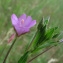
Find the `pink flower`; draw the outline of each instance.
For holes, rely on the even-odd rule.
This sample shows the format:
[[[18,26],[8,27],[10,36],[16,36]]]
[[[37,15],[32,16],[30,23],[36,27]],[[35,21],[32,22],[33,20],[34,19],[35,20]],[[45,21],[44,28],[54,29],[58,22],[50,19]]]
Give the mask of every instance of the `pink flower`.
[[[17,16],[14,14],[12,14],[11,18],[12,24],[18,36],[19,36],[30,31],[30,28],[34,26],[36,24],[36,20],[32,20],[31,16],[26,17],[26,14],[21,15],[18,19]]]

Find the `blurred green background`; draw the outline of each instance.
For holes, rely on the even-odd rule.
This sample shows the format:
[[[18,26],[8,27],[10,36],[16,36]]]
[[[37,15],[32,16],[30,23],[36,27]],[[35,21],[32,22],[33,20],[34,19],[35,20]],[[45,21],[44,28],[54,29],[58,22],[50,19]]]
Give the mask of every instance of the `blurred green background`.
[[[17,63],[18,60],[23,53],[28,43],[29,44],[31,40],[31,39],[35,33],[35,31],[38,29],[36,28],[38,23],[41,19],[42,17],[46,18],[50,16],[49,28],[50,27],[58,26],[60,28],[57,30],[61,32],[61,35],[57,38],[60,39],[63,37],[63,0],[0,0],[0,63],[2,63],[3,59],[4,59],[5,55],[7,52],[9,48],[12,43],[8,43],[7,41],[9,38],[9,34],[10,36],[12,32],[13,33],[10,29],[12,29],[11,19],[10,19],[12,14],[14,13],[19,17],[21,14],[26,13],[27,15],[31,15],[33,19],[36,19],[37,21],[37,22],[36,26],[33,27],[30,32],[20,37],[19,37],[10,53],[7,59],[7,62],[5,63]],[[49,61],[53,58],[58,60],[58,62],[52,62],[55,63],[63,63],[63,44],[59,44],[59,45],[53,48],[39,57],[30,63],[48,63],[48,61]]]

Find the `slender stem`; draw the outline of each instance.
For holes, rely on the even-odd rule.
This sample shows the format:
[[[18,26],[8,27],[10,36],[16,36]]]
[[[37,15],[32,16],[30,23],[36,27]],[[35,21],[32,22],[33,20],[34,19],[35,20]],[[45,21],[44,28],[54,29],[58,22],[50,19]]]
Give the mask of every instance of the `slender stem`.
[[[53,46],[45,50],[41,53],[37,55],[28,61],[27,63],[29,63],[35,59],[39,56],[46,52],[52,48],[55,46]]]
[[[17,37],[16,37],[13,42],[8,51],[4,59],[3,63],[6,63],[6,60],[13,46],[16,41]]]
[[[31,42],[28,47],[27,52],[29,50],[32,44],[35,37],[37,33],[37,30]]]

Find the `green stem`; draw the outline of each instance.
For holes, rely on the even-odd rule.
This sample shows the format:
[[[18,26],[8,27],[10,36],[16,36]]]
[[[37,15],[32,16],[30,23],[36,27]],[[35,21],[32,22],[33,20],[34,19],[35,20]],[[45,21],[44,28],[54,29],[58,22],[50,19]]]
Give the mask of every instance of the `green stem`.
[[[28,47],[27,51],[29,51],[30,48],[34,40],[37,33],[37,30],[31,42]]]
[[[6,63],[6,60],[13,46],[16,41],[17,37],[16,37],[13,42],[8,51],[4,59],[3,63]]]

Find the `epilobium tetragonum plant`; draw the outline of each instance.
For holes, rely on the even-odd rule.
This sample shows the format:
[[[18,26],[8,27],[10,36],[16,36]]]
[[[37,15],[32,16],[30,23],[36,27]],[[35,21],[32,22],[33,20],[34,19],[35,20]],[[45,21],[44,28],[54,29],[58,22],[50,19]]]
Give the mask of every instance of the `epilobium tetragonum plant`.
[[[23,56],[20,57],[20,59],[18,60],[18,63],[28,63],[35,59],[36,58],[51,48],[52,46],[56,46],[59,43],[61,42],[59,40],[55,40],[58,37],[59,33],[56,32],[57,29],[58,29],[58,27],[54,27],[54,28],[48,28],[48,22],[49,22],[49,19],[45,20],[44,19],[41,19],[41,21],[39,22],[39,24],[38,23],[37,30],[30,44],[28,45],[28,47],[25,52],[23,53]],[[32,20],[32,17],[30,16],[27,17],[26,14],[21,15],[19,18],[14,14],[11,15],[11,21],[14,28],[14,29],[16,33],[15,37],[16,36],[15,40],[13,42],[4,59],[3,63],[5,63],[6,62],[6,60],[18,36],[20,36],[26,33],[28,33],[30,30],[31,27],[33,27],[36,24],[36,20]],[[44,48],[44,49],[48,47],[49,49],[48,49],[42,52],[43,52],[32,58],[32,59],[28,60],[28,58],[33,54],[36,53],[40,50]],[[50,48],[49,47],[50,47]]]
[[[3,63],[5,63],[9,53],[15,42],[17,38],[17,36],[23,35],[24,34],[30,31],[30,28],[34,26],[36,24],[36,20],[32,20],[32,17],[30,16],[27,17],[26,14],[21,15],[19,18],[14,14],[12,14],[11,17],[11,21],[15,31],[16,31],[16,37],[14,41],[6,55],[4,60]]]

